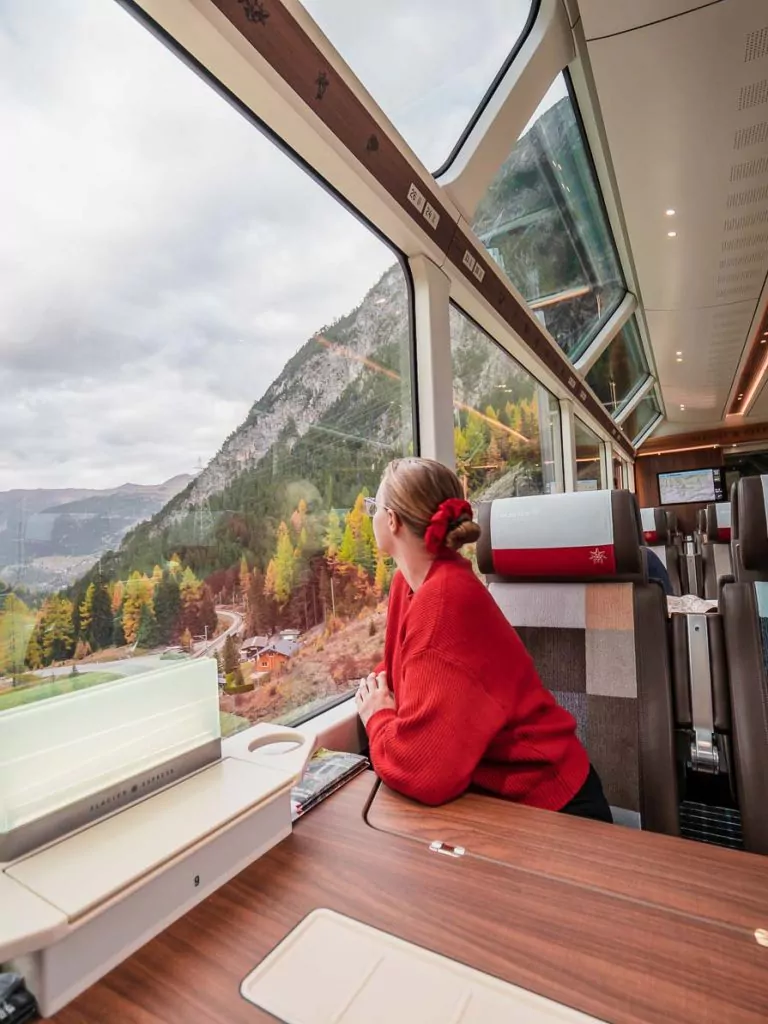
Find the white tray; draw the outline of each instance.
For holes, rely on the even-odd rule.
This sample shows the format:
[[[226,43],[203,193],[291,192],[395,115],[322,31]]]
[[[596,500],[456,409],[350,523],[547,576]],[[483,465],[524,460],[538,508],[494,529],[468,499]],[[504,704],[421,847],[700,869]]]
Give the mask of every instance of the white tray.
[[[594,1018],[334,912],[321,908],[310,913],[242,982],[242,997],[287,1024],[414,1024],[596,1024]]]

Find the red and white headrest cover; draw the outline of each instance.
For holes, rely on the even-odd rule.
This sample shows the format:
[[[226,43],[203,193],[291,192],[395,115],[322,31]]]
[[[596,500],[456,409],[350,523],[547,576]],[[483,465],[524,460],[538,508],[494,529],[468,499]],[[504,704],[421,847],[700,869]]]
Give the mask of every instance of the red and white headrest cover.
[[[707,532],[708,540],[726,543],[731,541],[731,519],[732,513],[730,501],[708,505],[706,510],[707,520]]]
[[[738,526],[742,567],[751,572],[768,573],[768,476],[746,477],[738,481]]]
[[[641,578],[643,573],[635,497],[627,491],[598,491],[502,499],[479,505],[479,519],[482,535],[477,547],[478,565],[481,572],[512,580],[585,580],[599,578]]]
[[[668,538],[668,519],[665,510],[661,508],[641,508],[640,513],[643,538],[648,545],[665,544]]]

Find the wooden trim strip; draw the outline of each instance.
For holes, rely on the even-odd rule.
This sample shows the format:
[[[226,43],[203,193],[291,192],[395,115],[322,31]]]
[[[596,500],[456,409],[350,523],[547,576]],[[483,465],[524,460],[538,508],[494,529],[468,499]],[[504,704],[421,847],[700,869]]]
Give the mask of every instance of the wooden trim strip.
[[[666,436],[659,438],[652,438],[642,444],[637,452],[638,456],[661,454],[683,450],[692,450],[698,448],[717,447],[768,440],[768,422],[759,423],[743,423],[739,425]]]
[[[284,5],[276,0],[212,0],[213,4],[236,29],[411,218],[434,242],[481,296],[490,303],[524,343],[630,457],[634,457],[634,447],[598,401],[581,383],[578,373],[549,338],[536,319],[499,276],[485,251],[479,252],[437,196],[434,179],[418,172],[398,148]]]

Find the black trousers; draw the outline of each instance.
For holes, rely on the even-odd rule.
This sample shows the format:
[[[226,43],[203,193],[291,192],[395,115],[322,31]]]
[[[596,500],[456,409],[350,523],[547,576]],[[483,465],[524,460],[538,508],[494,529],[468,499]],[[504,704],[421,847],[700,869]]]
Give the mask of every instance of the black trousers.
[[[594,767],[590,765],[589,773],[585,782],[577,794],[559,812],[606,822],[613,823],[610,807],[604,794],[601,781]]]

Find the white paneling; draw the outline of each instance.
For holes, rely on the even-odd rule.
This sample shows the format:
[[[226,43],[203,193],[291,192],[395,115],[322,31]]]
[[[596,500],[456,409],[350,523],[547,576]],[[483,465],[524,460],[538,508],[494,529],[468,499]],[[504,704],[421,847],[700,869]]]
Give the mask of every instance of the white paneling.
[[[758,0],[724,0],[682,16],[589,43],[588,50],[667,413],[680,427],[721,421],[768,268],[768,55],[755,56],[754,40],[768,20],[768,6]],[[586,0],[581,6],[585,20],[602,17],[614,32],[630,26],[632,10],[637,23],[651,21],[654,8],[663,6],[667,15],[687,5]]]
[[[696,10],[707,5],[710,0],[700,0],[696,3],[691,0],[580,0],[579,5],[586,35],[588,39],[629,31],[648,24]]]

